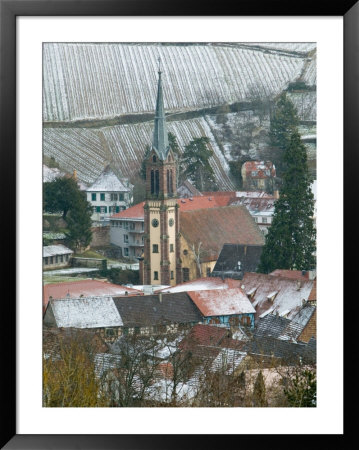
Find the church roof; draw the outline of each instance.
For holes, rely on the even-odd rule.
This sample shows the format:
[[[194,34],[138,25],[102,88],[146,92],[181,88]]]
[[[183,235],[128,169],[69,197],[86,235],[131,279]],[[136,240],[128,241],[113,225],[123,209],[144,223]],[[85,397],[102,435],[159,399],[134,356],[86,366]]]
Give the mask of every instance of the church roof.
[[[198,242],[202,242],[203,261],[209,261],[217,259],[224,244],[264,245],[264,237],[259,228],[244,206],[225,206],[227,207],[208,208],[189,211],[181,211],[180,222],[180,229],[181,233],[190,247],[193,243],[197,249]]]
[[[159,71],[158,87],[157,96],[155,116],[154,126],[153,143],[152,147],[156,152],[159,158],[164,161],[167,157],[169,149],[168,135],[165,117],[162,86],[161,71]]]

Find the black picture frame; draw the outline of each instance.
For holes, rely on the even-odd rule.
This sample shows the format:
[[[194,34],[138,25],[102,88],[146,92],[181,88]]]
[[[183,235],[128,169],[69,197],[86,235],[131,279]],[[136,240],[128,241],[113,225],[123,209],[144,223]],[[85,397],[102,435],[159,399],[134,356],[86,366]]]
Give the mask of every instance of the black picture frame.
[[[178,425],[179,434],[172,435],[16,435],[16,283],[22,281],[16,279],[16,130],[16,17],[23,16],[300,16],[344,16],[344,144],[344,207],[348,213],[353,197],[352,190],[356,186],[349,180],[355,180],[358,166],[359,118],[359,2],[351,0],[332,3],[321,1],[316,2],[305,0],[298,2],[258,0],[254,2],[249,0],[233,3],[226,0],[221,2],[204,2],[151,0],[0,0],[0,49],[1,53],[0,104],[0,153],[1,161],[0,192],[7,193],[3,201],[6,220],[1,220],[4,253],[7,263],[2,270],[3,288],[2,308],[3,316],[1,331],[3,339],[2,364],[3,387],[1,404],[4,418],[1,425],[1,446],[6,449],[153,449],[195,448],[204,443],[208,447],[249,444],[268,445],[268,441],[276,440],[276,447],[290,444],[295,436],[272,435],[181,435],[181,424]],[[346,333],[350,336],[354,327],[354,309],[349,305],[346,309]],[[320,436],[296,435],[295,442],[305,444]],[[355,237],[354,221],[347,219],[345,223],[346,233]],[[345,435],[352,431],[355,418],[353,414],[345,423]],[[345,358],[349,373],[354,358]],[[344,275],[344,286],[348,284],[350,275],[347,271]],[[330,435],[332,443],[345,436]],[[350,242],[351,250],[354,244],[352,238]],[[344,254],[349,247],[344,246]]]

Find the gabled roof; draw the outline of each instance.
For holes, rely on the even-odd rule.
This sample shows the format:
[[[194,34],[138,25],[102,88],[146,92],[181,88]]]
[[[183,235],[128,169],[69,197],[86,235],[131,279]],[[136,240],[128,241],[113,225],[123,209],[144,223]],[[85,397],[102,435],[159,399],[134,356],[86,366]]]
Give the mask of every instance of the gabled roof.
[[[95,180],[93,184],[89,186],[86,190],[89,192],[130,192],[130,189],[123,184],[108,165],[96,180]]]
[[[259,264],[262,251],[263,245],[226,244],[225,243],[222,248],[219,256],[212,273],[219,277],[222,271],[226,272],[228,271],[235,272],[255,272]]]
[[[277,313],[285,316],[290,319],[294,317],[297,312],[302,308],[304,302],[307,301],[312,289],[313,281],[307,280],[301,281],[297,280],[293,280],[289,278],[273,276],[266,274],[248,272],[244,274],[242,282],[243,290],[247,293],[252,292],[251,301],[256,310],[256,318],[269,312]]]
[[[88,280],[55,283],[50,283],[43,286],[43,305],[45,308],[51,296],[53,299],[66,298],[93,297],[105,296],[136,295],[141,295],[141,291],[135,289],[98,280]]]
[[[194,280],[188,281],[175,286],[163,288],[158,290],[157,292],[169,293],[183,292],[204,290],[223,289],[233,288],[236,287],[240,287],[240,281],[236,280],[228,279],[223,279],[219,277],[204,277]]]
[[[118,312],[122,319],[125,327],[149,327],[164,324],[179,323],[177,324],[196,323],[201,321],[202,317],[199,311],[186,293],[179,293],[175,294],[150,295],[142,296],[134,296],[130,298],[122,297],[114,298],[114,302]]]
[[[255,313],[255,310],[247,297],[240,288],[232,288],[234,289],[214,290],[188,291],[188,294],[204,317],[218,316],[235,315],[249,313]]]
[[[144,220],[144,208],[145,202],[141,202],[131,207],[113,215],[109,218],[114,219],[127,219],[140,220]]]
[[[57,244],[57,245],[44,246],[43,249],[43,257],[49,257],[59,255],[72,254],[73,252],[72,250],[61,244]]]
[[[264,237],[259,228],[247,210],[244,206],[229,206],[219,208],[203,209],[192,211],[181,211],[180,222],[180,232],[187,242],[189,246],[193,245],[197,246],[201,241],[203,254],[202,261],[207,261],[216,260],[222,248],[225,243],[235,244],[264,245]]]
[[[56,299],[50,300],[45,315],[44,320],[45,324],[52,325],[62,328],[66,328],[70,327],[77,328],[91,328],[118,327],[123,325],[121,317],[116,308],[112,297],[95,297],[91,298],[76,298]]]
[[[278,337],[279,339],[296,341],[308,323],[310,319],[314,313],[317,307],[309,305],[305,305],[293,318],[288,325]]]

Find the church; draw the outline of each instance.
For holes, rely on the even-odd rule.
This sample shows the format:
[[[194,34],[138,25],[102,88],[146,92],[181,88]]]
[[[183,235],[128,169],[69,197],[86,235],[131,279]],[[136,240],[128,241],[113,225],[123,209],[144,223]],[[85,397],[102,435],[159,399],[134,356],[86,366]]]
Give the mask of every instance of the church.
[[[161,71],[159,68],[158,75],[159,75],[152,147],[145,161],[146,179],[146,198],[144,208],[144,248],[143,259],[140,263],[140,276],[144,285],[174,285],[182,282],[182,272],[180,254],[179,209],[176,197],[176,171],[175,156],[169,145],[167,128],[164,109]]]
[[[159,71],[157,96],[152,146],[144,161],[146,177],[146,196],[144,204],[139,204],[111,217],[111,223],[115,230],[120,230],[121,222],[124,216],[129,217],[135,213],[136,221],[140,220],[138,210],[143,208],[143,252],[140,258],[140,282],[145,285],[174,285],[205,276],[209,276],[213,269],[224,244],[264,245],[264,237],[244,205],[228,205],[228,198],[202,195],[184,199],[177,198],[176,183],[176,157],[169,144],[164,108],[161,69]]]

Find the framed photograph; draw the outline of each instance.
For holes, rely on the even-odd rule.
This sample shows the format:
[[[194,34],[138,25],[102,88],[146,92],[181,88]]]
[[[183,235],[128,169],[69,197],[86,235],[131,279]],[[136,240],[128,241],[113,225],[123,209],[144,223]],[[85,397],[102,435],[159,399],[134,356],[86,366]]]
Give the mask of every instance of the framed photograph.
[[[0,0],[1,95],[0,106],[2,189],[5,198],[3,279],[6,283],[3,326],[5,381],[3,408],[5,415],[1,443],[4,449],[31,448],[112,448],[141,449],[180,448],[200,445],[205,440],[207,446],[232,445],[238,439],[262,443],[287,435],[294,435],[305,442],[317,435],[340,439],[344,436],[344,334],[344,320],[343,221],[344,205],[349,203],[348,187],[344,198],[344,180],[349,184],[357,167],[359,66],[357,44],[359,37],[359,6],[354,0],[335,5],[277,2],[273,6],[264,1],[235,6],[156,1],[34,1]],[[109,402],[98,407],[43,405],[43,244],[43,197],[44,163],[51,173],[63,170],[87,185],[87,200],[97,201],[89,187],[119,156],[116,138],[128,152],[135,152],[147,131],[151,142],[153,119],[161,136],[161,107],[168,107],[168,130],[176,134],[183,149],[202,130],[209,130],[215,162],[214,180],[219,191],[236,191],[228,163],[236,151],[248,160],[266,159],[262,138],[252,130],[260,129],[269,116],[263,96],[276,100],[284,89],[290,95],[298,109],[308,147],[314,146],[311,170],[317,180],[317,271],[318,276],[317,363],[318,388],[316,408],[290,408],[285,403],[269,408],[220,403],[216,409],[209,403],[175,408],[173,403],[115,408]],[[105,214],[120,214],[125,195],[112,194],[109,206],[92,203],[92,212],[100,223]],[[127,188],[141,167],[129,155],[126,164]],[[188,275],[181,266],[178,273],[169,271],[163,286]],[[148,176],[142,187],[156,194],[156,174]],[[265,77],[270,93],[258,92],[258,80]],[[96,78],[105,82],[111,94],[108,100]],[[172,173],[168,175],[166,197],[173,191]],[[152,219],[152,230],[162,229],[162,219]],[[162,278],[162,261],[150,276]],[[197,270],[209,274],[215,266],[206,265]],[[215,191],[201,180],[201,192]],[[175,231],[177,218],[174,214],[168,223]],[[143,285],[151,285],[151,278],[142,275]],[[158,253],[158,245],[150,243],[151,253]],[[171,104],[170,84],[177,97]],[[257,105],[255,111],[245,107],[246,102]],[[89,79],[82,78],[90,62]],[[191,68],[196,68],[199,75],[191,78]],[[345,318],[354,317],[349,305]],[[124,142],[137,139],[128,149]],[[146,85],[142,92],[136,78]],[[157,149],[151,159],[163,155]],[[103,333],[110,333],[112,327],[106,326]],[[154,136],[155,147],[162,148]],[[145,155],[145,140],[140,153]],[[279,312],[284,319],[288,310]]]

